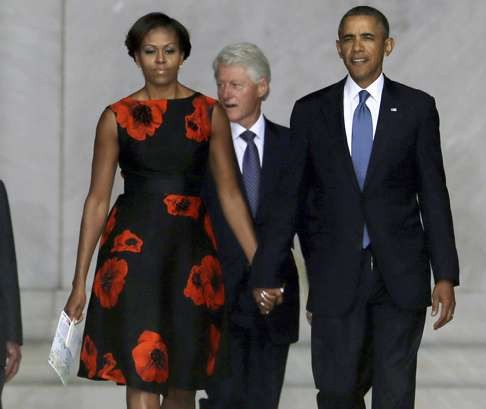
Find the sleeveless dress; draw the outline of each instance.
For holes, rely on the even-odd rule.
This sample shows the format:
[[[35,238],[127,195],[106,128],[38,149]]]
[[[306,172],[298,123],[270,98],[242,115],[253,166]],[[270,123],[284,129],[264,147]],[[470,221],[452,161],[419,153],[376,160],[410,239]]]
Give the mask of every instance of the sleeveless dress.
[[[118,197],[109,214],[100,242],[96,269],[84,330],[79,376],[95,380],[107,380],[155,393],[166,394],[169,386],[184,389],[204,389],[208,378],[224,374],[225,334],[225,297],[221,267],[215,255],[215,241],[210,220],[200,194],[208,160],[212,108],[217,101],[198,93],[184,99],[140,101],[127,97],[109,106],[116,116],[119,148],[119,163],[125,186],[124,193]]]

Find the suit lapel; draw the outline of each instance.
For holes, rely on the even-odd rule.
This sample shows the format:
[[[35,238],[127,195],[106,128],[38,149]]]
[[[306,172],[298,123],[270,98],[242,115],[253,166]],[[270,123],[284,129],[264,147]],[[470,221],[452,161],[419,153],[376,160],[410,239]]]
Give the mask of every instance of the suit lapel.
[[[261,215],[265,200],[271,190],[272,186],[276,182],[279,166],[279,159],[280,153],[278,137],[277,133],[275,132],[273,124],[265,118],[265,126],[264,149],[261,174],[261,181],[259,191],[259,200],[256,219]]]
[[[384,156],[389,126],[393,123],[393,116],[397,115],[390,109],[398,107],[396,99],[394,97],[391,89],[392,85],[390,80],[385,77],[380,106],[379,114],[369,163],[363,190],[365,190],[378,166],[381,160]]]
[[[337,145],[339,147],[338,151],[342,157],[342,162],[348,175],[354,186],[359,192],[360,190],[348,144],[345,128],[343,106],[343,95],[346,78],[336,85],[335,92],[326,99],[325,100],[322,106],[324,116],[329,118],[328,122],[330,134],[335,136]]]

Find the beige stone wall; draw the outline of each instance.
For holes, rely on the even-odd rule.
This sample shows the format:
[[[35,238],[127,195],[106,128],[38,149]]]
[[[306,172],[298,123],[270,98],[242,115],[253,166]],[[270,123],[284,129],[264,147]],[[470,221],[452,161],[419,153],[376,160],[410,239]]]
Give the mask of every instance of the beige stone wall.
[[[268,54],[273,70],[272,92],[265,106],[266,115],[276,121],[286,125],[294,101],[306,93],[336,81],[346,74],[335,50],[336,28],[341,15],[358,2],[331,0],[294,1],[290,0],[204,1],[187,0],[139,1],[107,0],[84,2],[72,0],[1,0],[0,8],[0,176],[6,183],[9,191],[16,238],[21,286],[23,290],[24,315],[32,324],[26,328],[27,336],[44,337],[49,335],[42,320],[53,315],[62,304],[72,276],[81,209],[88,185],[94,130],[98,116],[105,106],[142,85],[142,78],[126,53],[123,43],[126,32],[135,19],[147,12],[161,9],[185,24],[192,33],[194,53],[183,66],[181,78],[184,84],[215,96],[211,67],[212,59],[220,48],[231,41],[251,41],[256,43]],[[483,241],[486,237],[486,194],[483,188],[486,170],[482,156],[486,149],[483,89],[486,76],[485,52],[482,43],[486,33],[483,18],[486,13],[486,3],[472,0],[459,1],[447,0],[382,0],[370,2],[388,15],[397,46],[385,63],[385,73],[391,78],[425,90],[435,96],[440,111],[443,147],[463,276],[463,292],[486,291],[486,259]]]

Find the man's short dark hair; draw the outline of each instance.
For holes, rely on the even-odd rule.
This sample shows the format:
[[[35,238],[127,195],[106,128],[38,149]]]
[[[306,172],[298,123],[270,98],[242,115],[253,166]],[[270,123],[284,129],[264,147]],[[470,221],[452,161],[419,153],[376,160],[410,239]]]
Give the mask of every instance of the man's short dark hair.
[[[126,37],[125,44],[128,50],[128,54],[135,59],[135,53],[138,52],[145,37],[151,30],[158,28],[163,28],[171,30],[175,32],[180,47],[184,55],[184,60],[189,57],[191,50],[190,36],[188,30],[178,21],[163,13],[157,12],[153,12],[140,17],[133,25],[130,29]]]
[[[389,38],[389,24],[387,19],[384,14],[375,8],[368,6],[356,6],[348,11],[342,18],[339,25],[338,31],[338,35],[340,38],[344,24],[346,18],[353,16],[370,16],[375,17],[377,21],[381,24],[384,30],[385,38]]]

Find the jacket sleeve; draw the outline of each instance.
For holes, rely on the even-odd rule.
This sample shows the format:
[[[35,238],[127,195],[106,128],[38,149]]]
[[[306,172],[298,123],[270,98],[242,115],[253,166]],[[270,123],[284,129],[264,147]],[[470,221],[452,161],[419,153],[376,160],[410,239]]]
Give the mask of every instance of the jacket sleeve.
[[[15,250],[11,220],[8,199],[4,184],[0,180],[0,308],[0,320],[3,324],[3,338],[7,341],[11,341],[22,345],[22,326],[21,321],[20,298]]]
[[[440,143],[439,118],[434,99],[428,96],[424,110],[425,114],[419,126],[416,155],[419,175],[418,192],[419,203],[426,237],[426,241],[431,260],[431,264],[435,281],[446,279],[452,281],[455,285],[459,285],[459,266],[454,234],[452,218]]]

